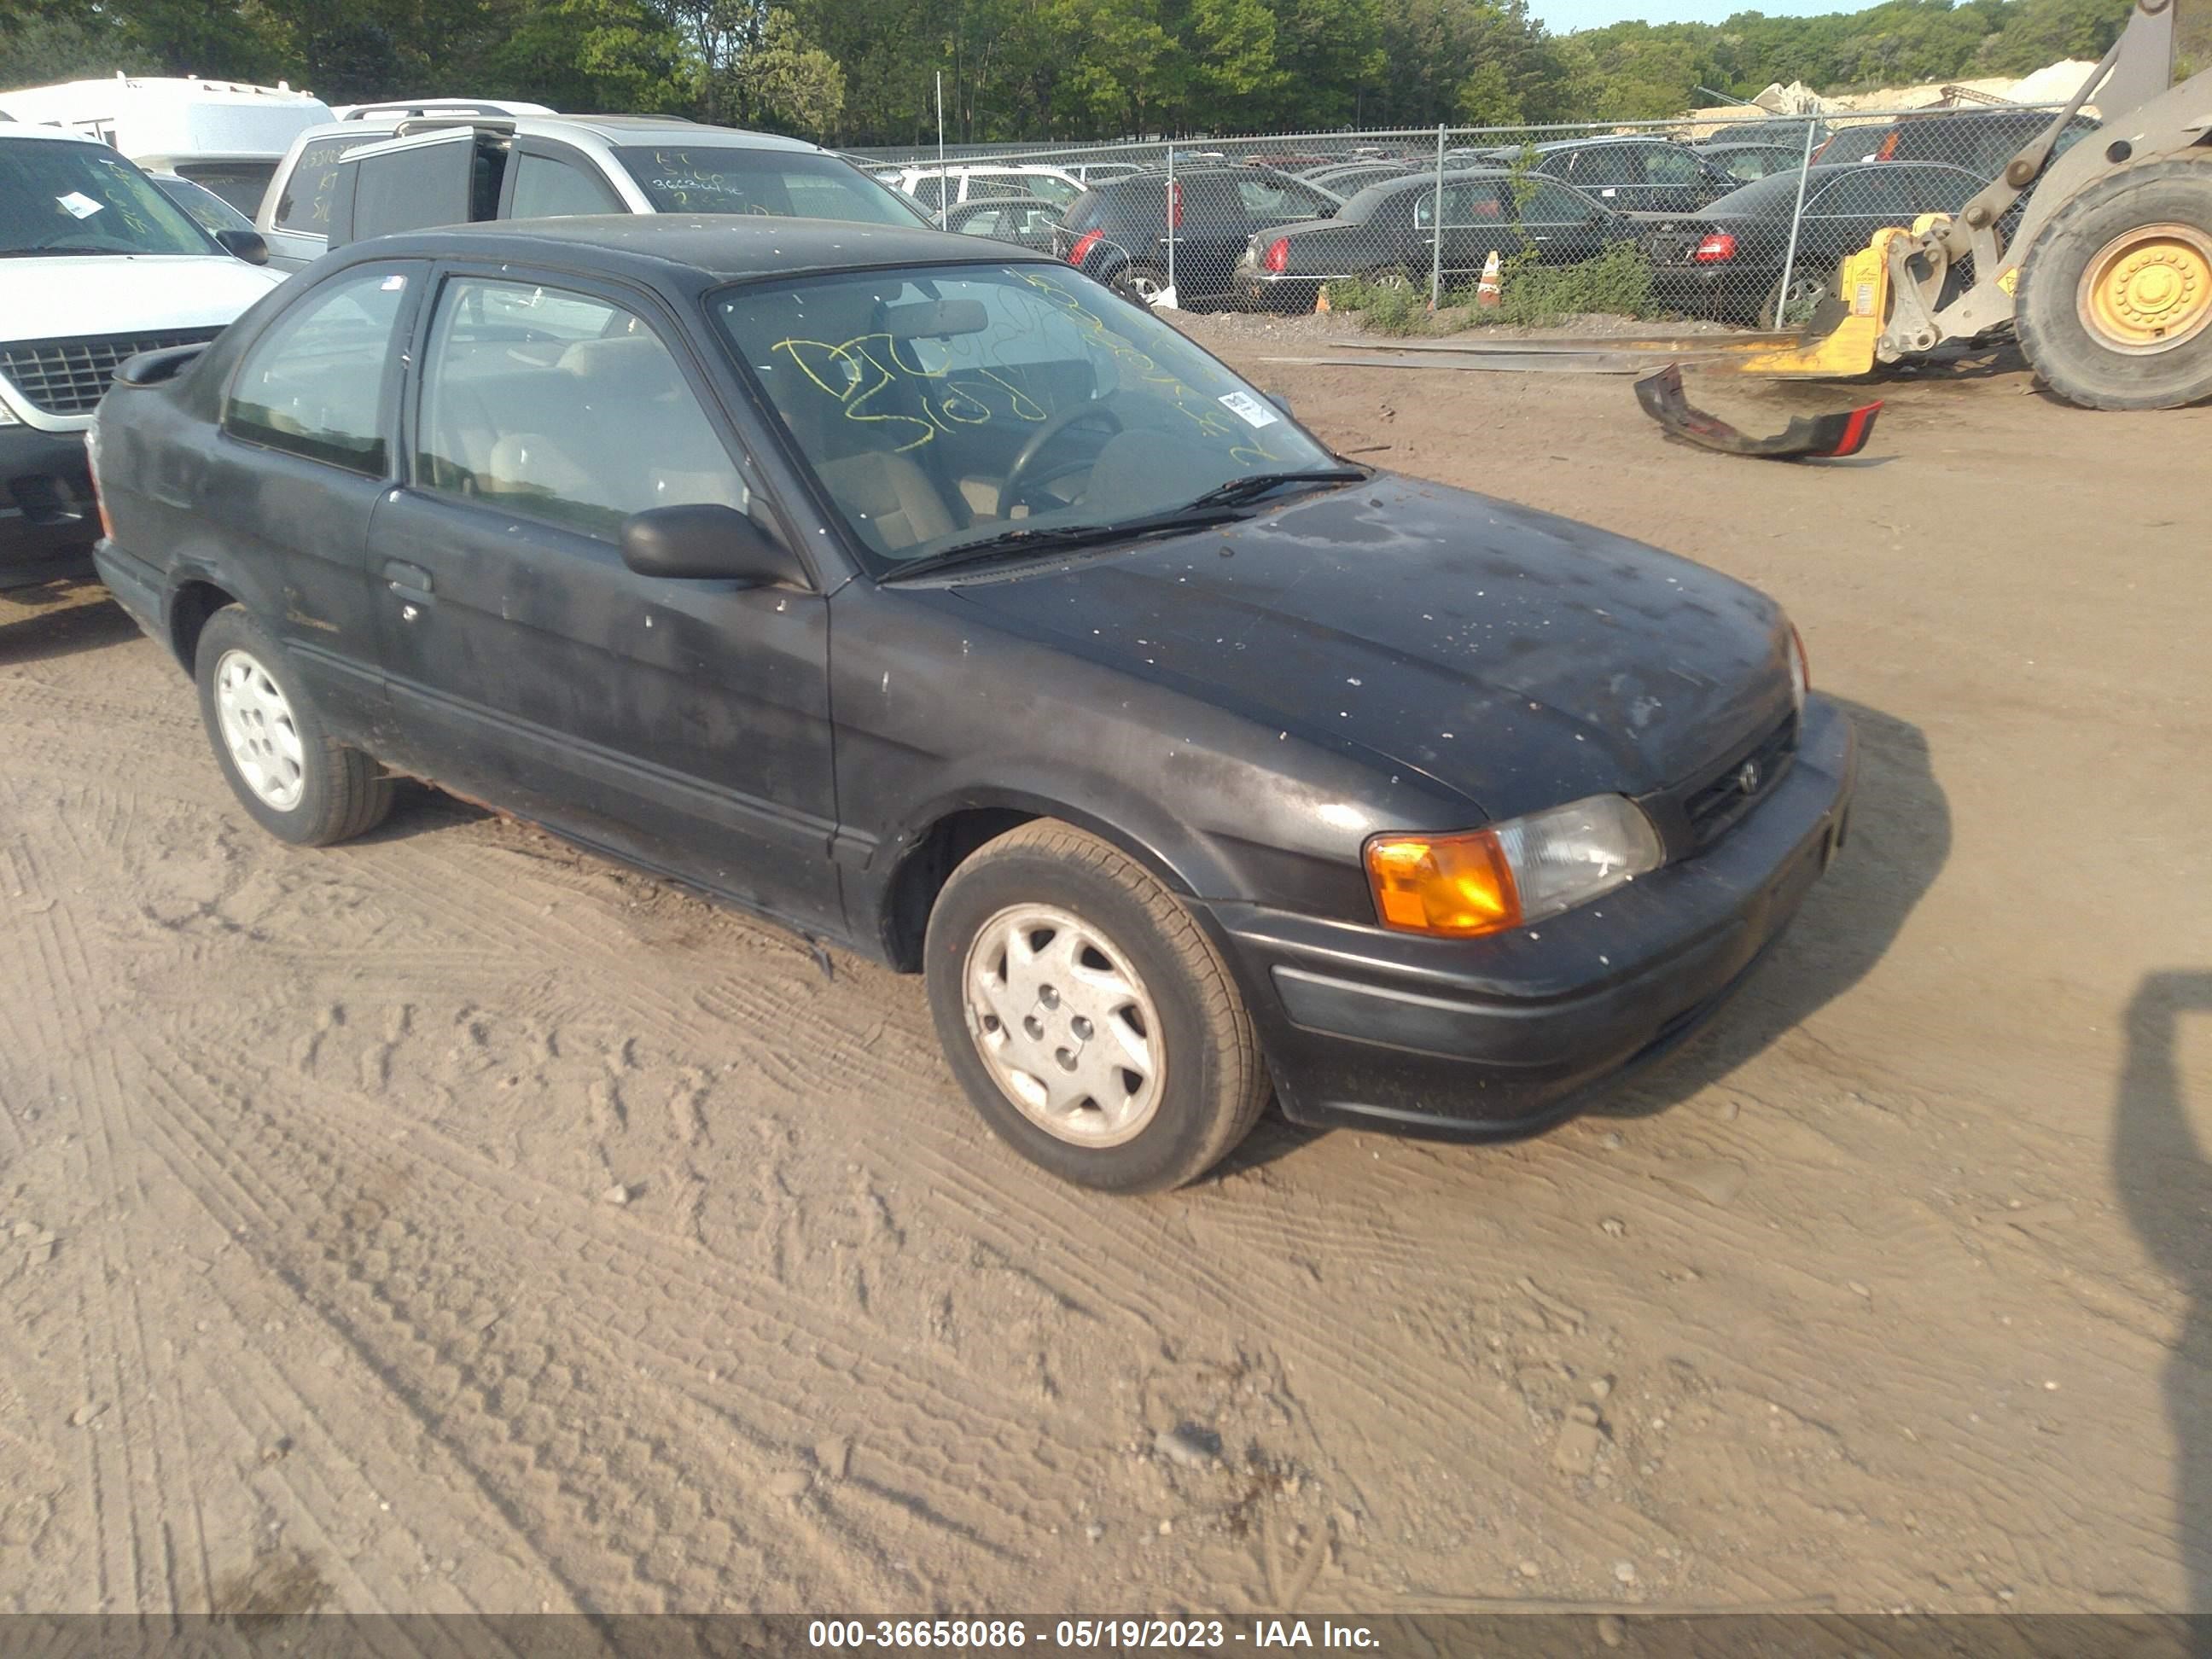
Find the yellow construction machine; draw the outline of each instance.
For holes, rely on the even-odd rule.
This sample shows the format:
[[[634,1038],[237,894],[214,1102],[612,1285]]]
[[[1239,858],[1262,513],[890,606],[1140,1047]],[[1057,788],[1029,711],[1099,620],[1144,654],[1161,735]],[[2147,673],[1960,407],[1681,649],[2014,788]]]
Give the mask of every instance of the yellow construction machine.
[[[2178,0],[2138,0],[2120,37],[2069,105],[1954,216],[1926,216],[1910,230],[1888,228],[1843,261],[1830,300],[1796,345],[1742,357],[1735,366],[1747,373],[1820,379],[1858,376],[1926,356],[1945,344],[1992,342],[2008,328],[2036,372],[2056,393],[2081,406],[2113,410],[2167,409],[2212,397],[2212,66],[2172,85]],[[2071,118],[2094,97],[2101,127],[2057,155]],[[2000,235],[2000,221],[2033,190],[2011,236]]]

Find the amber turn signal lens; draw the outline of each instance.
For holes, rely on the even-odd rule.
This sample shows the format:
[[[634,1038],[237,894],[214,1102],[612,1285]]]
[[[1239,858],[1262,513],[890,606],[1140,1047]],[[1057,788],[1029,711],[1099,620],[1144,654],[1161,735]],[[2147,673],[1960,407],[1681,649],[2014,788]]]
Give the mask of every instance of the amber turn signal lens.
[[[1444,937],[1472,937],[1516,926],[1522,917],[1515,878],[1497,836],[1489,830],[1439,836],[1379,836],[1366,843],[1365,860],[1378,914],[1386,927]]]

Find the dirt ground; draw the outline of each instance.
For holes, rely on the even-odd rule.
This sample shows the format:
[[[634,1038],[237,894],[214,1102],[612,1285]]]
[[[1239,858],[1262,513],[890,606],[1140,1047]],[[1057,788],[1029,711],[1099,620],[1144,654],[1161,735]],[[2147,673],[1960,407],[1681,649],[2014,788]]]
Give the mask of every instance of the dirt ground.
[[[94,589],[0,607],[0,1609],[1364,1610],[1573,1605],[1987,1611],[2212,1607],[2212,968],[2211,410],[2128,417],[2056,407],[2017,373],[1899,386],[1861,461],[1790,468],[1668,447],[1616,378],[1276,367],[1313,341],[1233,317],[1194,324],[1332,442],[1376,463],[1578,516],[1699,556],[1781,597],[1804,631],[1816,684],[1851,705],[1865,747],[1853,842],[1766,969],[1704,1038],[1596,1115],[1522,1145],[1468,1149],[1267,1125],[1221,1176],[1178,1195],[1118,1201],[1056,1186],[990,1139],[936,1057],[920,985],[723,913],[425,791],[362,844],[296,853],[255,830],[219,780],[184,678]],[[1755,428],[1825,395],[1698,380],[1692,397]]]

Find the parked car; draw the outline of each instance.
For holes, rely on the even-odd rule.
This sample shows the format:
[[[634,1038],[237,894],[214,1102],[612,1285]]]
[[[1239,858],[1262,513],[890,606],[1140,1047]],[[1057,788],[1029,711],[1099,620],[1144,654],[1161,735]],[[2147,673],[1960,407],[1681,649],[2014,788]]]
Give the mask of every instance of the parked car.
[[[550,106],[523,100],[456,97],[439,97],[410,100],[404,100],[337,106],[332,108],[332,118],[338,120],[392,120],[434,116],[490,117],[495,118],[556,113]]]
[[[296,270],[330,247],[357,238],[444,223],[589,214],[678,212],[842,218],[881,224],[915,225],[924,220],[915,203],[828,152],[804,142],[661,117],[526,115],[511,118],[442,117],[393,120],[364,117],[313,130],[293,148],[258,220],[277,265]]]
[[[1370,160],[1351,162],[1340,162],[1298,174],[1304,181],[1317,186],[1347,200],[1370,185],[1405,177],[1416,170],[1409,164],[1402,161]]]
[[[1801,326],[1829,295],[1841,257],[1867,245],[1877,228],[1909,225],[1920,213],[1959,211],[1985,182],[1966,169],[1931,163],[1905,162],[1879,167],[1862,163],[1814,166],[1804,176],[1804,209],[1786,296],[1780,289],[1799,188],[1798,173],[1777,174],[1747,185],[1690,216],[1645,216],[1638,237],[1653,261],[1655,292],[1663,302],[1711,315],[1778,327]]]
[[[951,164],[941,168],[934,165],[911,164],[876,175],[884,182],[916,199],[933,217],[945,203],[949,181],[951,203],[958,204],[987,198],[1022,196],[1043,198],[1062,211],[1082,194],[1086,185],[1071,173],[1059,167],[1036,165]]]
[[[945,228],[950,233],[1001,240],[1047,254],[1054,252],[1056,228],[1060,222],[1060,209],[1054,204],[1034,196],[977,198],[947,210]]]
[[[1180,301],[1215,300],[1230,295],[1236,270],[1255,231],[1332,216],[1343,204],[1334,194],[1271,169],[1241,167],[1181,167],[1170,181],[1164,173],[1140,174],[1094,186],[1068,209],[1056,234],[1056,249],[1073,266],[1149,304],[1158,299],[1169,286],[1169,238],[1174,239],[1176,284]]]
[[[215,760],[247,815],[284,841],[319,845],[365,832],[390,808],[394,772],[423,777],[862,954],[921,973],[948,1063],[990,1127],[1045,1168],[1099,1188],[1144,1191],[1194,1179],[1237,1145],[1273,1091],[1293,1120],[1471,1136],[1532,1130],[1574,1110],[1577,1089],[1663,1050],[1712,1012],[1778,933],[1843,841],[1855,758],[1847,717],[1808,690],[1796,635],[1771,599],[1691,562],[1527,507],[1347,463],[1172,326],[1056,262],[930,231],[799,222],[645,224],[591,218],[412,234],[339,250],[208,349],[138,358],[100,410],[94,453],[112,531],[99,564],[125,609],[194,676]]]
[[[251,219],[213,191],[176,173],[149,172],[147,176],[161,193],[211,234],[221,232],[244,233],[253,239],[252,244],[240,244],[250,247],[261,243]],[[265,244],[258,246],[258,263],[267,263]]]
[[[0,93],[0,110],[18,123],[46,125],[108,143],[149,172],[173,172],[204,185],[248,216],[255,213],[282,155],[301,131],[333,118],[328,106],[281,82],[274,87],[193,77],[138,77],[118,76]]]
[[[1564,181],[1620,211],[1692,212],[1736,187],[1741,181],[1688,146],[1668,139],[1628,136],[1607,136],[1550,142],[1534,145],[1536,173]],[[1500,161],[1519,151],[1492,152]]]
[[[1692,146],[1701,159],[1741,182],[1752,182],[1777,173],[1795,173],[1805,163],[1804,145],[1750,141],[1717,141]]]
[[[84,431],[114,368],[146,349],[208,341],[278,279],[234,256],[254,252],[251,230],[218,240],[164,198],[139,168],[104,143],[40,125],[0,124],[0,588],[90,574],[89,551],[98,529],[85,457]]]
[[[1442,182],[1442,247],[1437,251],[1438,183],[1433,174],[1406,175],[1362,189],[1329,219],[1262,230],[1251,237],[1235,276],[1239,296],[1259,308],[1310,312],[1324,283],[1352,276],[1386,284],[1426,286],[1437,259],[1446,285],[1460,285],[1478,277],[1492,250],[1507,258],[1526,252],[1547,264],[1571,264],[1597,256],[1609,243],[1636,240],[1625,218],[1572,188],[1546,178],[1528,181],[1529,199],[1516,215],[1512,174],[1495,168],[1446,173]]]
[[[1905,112],[1890,124],[1844,129],[1814,152],[1816,163],[1860,160],[1930,161],[1961,167],[1986,181],[1996,179],[2014,154],[2047,127],[2054,118],[2051,112],[2015,108]],[[2060,134],[2052,153],[2058,155],[2085,136],[2099,130],[2099,122],[2076,114]]]

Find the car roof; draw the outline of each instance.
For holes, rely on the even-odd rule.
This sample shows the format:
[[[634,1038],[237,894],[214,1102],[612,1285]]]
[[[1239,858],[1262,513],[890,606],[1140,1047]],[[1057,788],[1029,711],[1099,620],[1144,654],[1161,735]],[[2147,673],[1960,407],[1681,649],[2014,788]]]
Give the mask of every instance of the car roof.
[[[586,133],[610,144],[634,144],[650,135],[695,148],[730,148],[829,154],[817,145],[783,136],[692,122],[678,117],[629,115],[525,114],[505,116],[435,112],[421,116],[379,115],[318,125],[307,130],[295,143],[298,147],[319,138],[362,134],[394,136],[402,124],[420,133],[439,127],[483,126],[501,132],[511,129],[517,137],[565,137]]]
[[[368,239],[344,250],[348,262],[400,258],[538,259],[642,276],[672,264],[716,280],[736,281],[780,274],[978,262],[977,239],[925,228],[789,217],[624,214],[490,222]],[[987,262],[1054,262],[1048,256],[994,242]]]
[[[1654,143],[1672,144],[1679,142],[1664,133],[1632,133],[1598,135],[1543,142],[1531,147],[1540,153],[1550,153],[1565,149],[1618,144]]]
[[[7,130],[0,132],[0,138],[23,138],[76,143],[94,145],[105,149],[112,149],[88,135],[45,125],[18,122],[11,119],[7,125]]]

